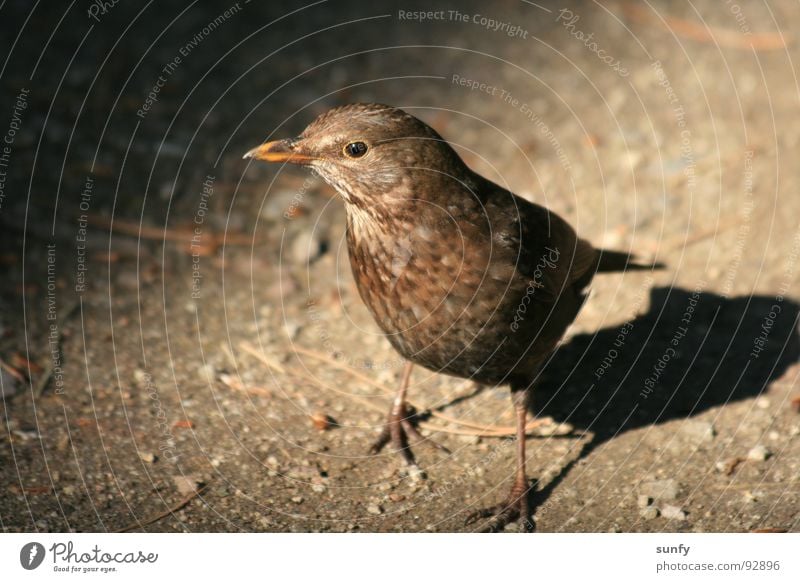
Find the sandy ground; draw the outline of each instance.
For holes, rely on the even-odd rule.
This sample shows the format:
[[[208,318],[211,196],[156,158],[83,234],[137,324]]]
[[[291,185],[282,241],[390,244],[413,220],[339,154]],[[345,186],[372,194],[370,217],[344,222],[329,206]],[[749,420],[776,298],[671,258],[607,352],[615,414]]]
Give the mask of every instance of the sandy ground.
[[[425,475],[408,475],[395,454],[365,455],[382,422],[403,364],[376,328],[354,290],[344,245],[344,209],[330,188],[301,170],[247,164],[241,154],[268,137],[296,135],[316,114],[342,102],[377,101],[402,106],[427,121],[455,145],[474,169],[565,216],[595,245],[630,250],[669,265],[665,271],[608,275],[595,279],[590,298],[536,391],[536,413],[553,420],[529,439],[529,473],[535,479],[534,514],[537,531],[748,531],[767,528],[800,531],[800,433],[797,317],[800,246],[798,38],[788,24],[800,18],[796,2],[656,4],[651,9],[632,2],[537,4],[510,1],[443,5],[436,19],[421,21],[412,14],[430,4],[327,2],[296,10],[245,2],[184,10],[118,4],[104,13],[41,8],[31,17],[25,2],[5,3],[0,131],[12,141],[2,153],[0,350],[3,394],[0,440],[0,527],[13,531],[465,531],[464,512],[502,499],[514,466],[513,441],[475,429],[513,425],[506,388],[482,387],[417,368],[410,388],[424,434],[451,449],[448,455],[421,444],[415,450]]]

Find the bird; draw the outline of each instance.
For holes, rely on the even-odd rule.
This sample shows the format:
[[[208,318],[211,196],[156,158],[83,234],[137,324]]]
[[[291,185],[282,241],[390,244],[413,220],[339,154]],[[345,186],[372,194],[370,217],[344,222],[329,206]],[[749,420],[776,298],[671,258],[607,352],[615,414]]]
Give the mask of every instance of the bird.
[[[451,144],[425,122],[399,108],[377,103],[354,103],[336,107],[318,116],[298,136],[266,142],[248,151],[243,158],[310,167],[339,193],[345,205],[348,258],[358,292],[383,334],[406,363],[383,430],[370,451],[376,454],[389,442],[409,465],[416,466],[410,442],[422,440],[405,399],[414,365],[496,387],[509,385],[516,425],[516,471],[509,495],[496,506],[467,512],[466,524],[481,524],[481,531],[498,531],[519,520],[521,532],[534,530],[528,506],[532,488],[526,470],[526,419],[539,373],[576,317],[587,296],[587,288],[596,273],[653,267],[637,264],[629,253],[597,249],[578,235],[568,222],[547,208],[524,199],[470,169]]]

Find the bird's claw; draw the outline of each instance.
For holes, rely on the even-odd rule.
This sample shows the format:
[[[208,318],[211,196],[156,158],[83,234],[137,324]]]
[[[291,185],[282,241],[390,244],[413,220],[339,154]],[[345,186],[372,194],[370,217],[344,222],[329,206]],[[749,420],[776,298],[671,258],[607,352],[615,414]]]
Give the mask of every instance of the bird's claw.
[[[487,520],[476,531],[482,533],[490,533],[502,531],[507,525],[520,519],[520,531],[524,533],[534,531],[534,526],[528,514],[527,494],[529,490],[520,493],[513,491],[504,502],[494,506],[473,511],[468,514],[465,520],[465,525],[472,525],[482,520]]]
[[[450,454],[449,450],[442,445],[422,435],[410,420],[415,414],[413,410],[409,411],[406,406],[402,406],[397,410],[393,409],[378,438],[369,449],[369,453],[373,455],[378,454],[386,444],[391,443],[394,449],[401,454],[406,463],[411,466],[417,465],[409,444],[409,441],[426,443],[445,453]]]

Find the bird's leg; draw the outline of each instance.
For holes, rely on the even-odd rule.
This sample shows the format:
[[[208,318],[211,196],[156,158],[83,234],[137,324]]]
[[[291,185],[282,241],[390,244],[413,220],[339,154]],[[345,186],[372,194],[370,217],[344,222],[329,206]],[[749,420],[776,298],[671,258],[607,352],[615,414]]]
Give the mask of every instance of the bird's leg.
[[[520,389],[512,385],[512,400],[516,414],[516,470],[514,483],[508,496],[504,502],[492,507],[471,512],[467,518],[466,523],[470,524],[484,518],[490,518],[480,531],[485,532],[500,531],[508,524],[518,519],[520,520],[520,531],[528,532],[533,530],[529,512],[528,499],[530,487],[526,472],[526,425],[528,388]]]
[[[388,416],[387,422],[376,441],[370,449],[370,454],[378,454],[387,443],[391,443],[394,449],[400,453],[407,464],[411,466],[416,466],[416,462],[408,443],[409,439],[415,441],[424,441],[445,452],[449,452],[446,448],[422,436],[409,419],[414,415],[409,413],[405,400],[413,366],[412,362],[406,362],[400,384]]]

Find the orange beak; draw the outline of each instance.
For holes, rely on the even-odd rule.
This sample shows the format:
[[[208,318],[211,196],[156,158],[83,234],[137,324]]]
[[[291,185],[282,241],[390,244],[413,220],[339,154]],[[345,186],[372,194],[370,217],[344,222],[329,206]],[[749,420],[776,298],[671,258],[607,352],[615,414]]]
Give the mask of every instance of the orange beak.
[[[268,142],[249,151],[243,157],[243,159],[251,158],[271,162],[286,162],[298,164],[304,164],[313,160],[314,158],[299,152],[295,150],[297,139],[286,139]]]

